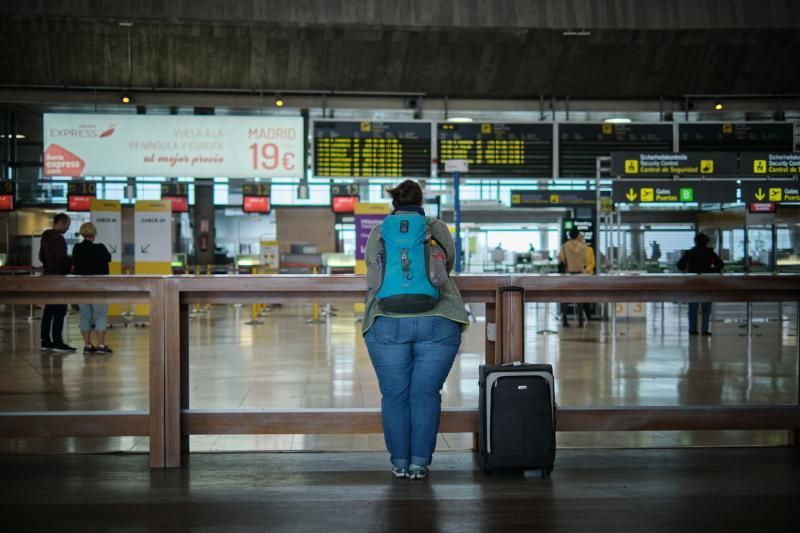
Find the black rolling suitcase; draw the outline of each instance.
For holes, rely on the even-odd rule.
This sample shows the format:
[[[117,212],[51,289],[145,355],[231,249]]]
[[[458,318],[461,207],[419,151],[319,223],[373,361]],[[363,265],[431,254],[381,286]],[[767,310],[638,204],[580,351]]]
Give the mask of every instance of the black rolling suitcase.
[[[556,449],[555,436],[556,421],[553,372],[550,364],[534,364],[515,363],[491,366],[481,365],[479,377],[480,396],[479,459],[482,470],[487,473],[497,469],[541,470],[544,477],[548,477],[553,469]]]

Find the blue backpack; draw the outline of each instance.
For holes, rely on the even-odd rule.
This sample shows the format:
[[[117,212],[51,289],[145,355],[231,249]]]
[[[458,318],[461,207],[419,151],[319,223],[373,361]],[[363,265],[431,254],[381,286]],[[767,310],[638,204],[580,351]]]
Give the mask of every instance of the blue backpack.
[[[376,294],[376,298],[384,310],[395,313],[420,313],[433,309],[441,298],[439,288],[447,282],[446,259],[443,248],[431,238],[427,217],[413,213],[399,213],[386,217],[382,223],[381,230],[383,249],[379,256],[374,275],[381,277]]]

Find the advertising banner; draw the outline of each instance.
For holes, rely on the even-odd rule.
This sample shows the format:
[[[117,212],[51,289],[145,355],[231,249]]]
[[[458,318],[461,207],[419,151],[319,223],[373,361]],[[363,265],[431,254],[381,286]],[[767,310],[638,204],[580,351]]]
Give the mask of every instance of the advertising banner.
[[[356,229],[355,274],[366,274],[365,250],[369,235],[372,229],[376,226],[382,223],[383,219],[391,213],[391,206],[386,203],[357,203],[354,208]],[[354,305],[355,312],[364,312],[364,303],[358,303]]]
[[[268,274],[275,274],[279,273],[280,261],[280,255],[279,242],[275,240],[260,240],[260,259],[261,273]]]
[[[372,229],[376,226],[382,223],[383,219],[391,212],[391,208],[389,204],[381,203],[357,203],[355,206],[356,250],[355,255],[357,262],[357,266],[359,261],[363,262],[365,258],[365,250],[369,235]]]
[[[44,114],[44,176],[93,176],[234,177],[302,177],[304,173],[303,122],[300,117],[137,115],[72,114]]]

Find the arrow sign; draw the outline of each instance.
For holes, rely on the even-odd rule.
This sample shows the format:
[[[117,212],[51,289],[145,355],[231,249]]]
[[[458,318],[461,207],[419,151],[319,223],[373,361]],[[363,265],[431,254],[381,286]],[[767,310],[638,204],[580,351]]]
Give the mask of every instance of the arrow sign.
[[[784,180],[777,180],[756,182],[747,180],[741,182],[742,202],[774,202],[779,204],[792,203],[800,203],[800,182]]]
[[[149,254],[150,244],[146,244],[148,245],[142,246],[140,248],[140,252],[143,254]]]
[[[616,180],[612,185],[612,195],[614,202],[636,204],[683,203],[729,203],[737,201],[737,184],[733,181],[702,182],[698,181],[689,182],[685,181],[678,182],[672,181],[638,181]]]

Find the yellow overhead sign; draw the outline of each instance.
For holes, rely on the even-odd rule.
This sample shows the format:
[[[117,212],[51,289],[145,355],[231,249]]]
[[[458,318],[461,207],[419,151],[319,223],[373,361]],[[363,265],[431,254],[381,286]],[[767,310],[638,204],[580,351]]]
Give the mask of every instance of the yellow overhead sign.
[[[766,182],[742,181],[741,186],[741,200],[746,203],[759,202],[786,203],[800,203],[800,183],[793,181],[778,181]]]

